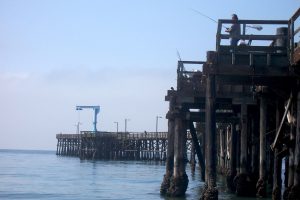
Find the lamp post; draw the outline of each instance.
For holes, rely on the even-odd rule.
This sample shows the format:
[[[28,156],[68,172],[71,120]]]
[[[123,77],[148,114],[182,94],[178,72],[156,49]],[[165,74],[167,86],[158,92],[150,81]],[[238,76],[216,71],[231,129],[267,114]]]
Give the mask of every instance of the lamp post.
[[[118,132],[118,122],[113,122],[116,124],[117,128],[117,134]]]
[[[158,132],[158,119],[163,117],[159,116],[156,116],[156,135]]]
[[[127,121],[131,120],[126,118],[125,119],[125,134],[127,131]]]
[[[156,148],[155,159],[159,160],[160,159],[159,152],[159,146],[158,131],[158,119],[163,117],[159,116],[156,116]]]

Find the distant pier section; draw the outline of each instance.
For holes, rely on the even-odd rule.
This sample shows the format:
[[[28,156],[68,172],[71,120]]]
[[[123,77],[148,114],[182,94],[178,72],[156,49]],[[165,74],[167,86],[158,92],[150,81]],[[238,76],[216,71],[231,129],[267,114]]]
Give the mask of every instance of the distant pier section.
[[[119,160],[166,160],[167,136],[167,132],[142,132],[138,133],[120,132],[101,132],[83,131],[79,134],[56,134],[57,142],[57,155],[64,156],[75,156],[81,159],[96,159]]]

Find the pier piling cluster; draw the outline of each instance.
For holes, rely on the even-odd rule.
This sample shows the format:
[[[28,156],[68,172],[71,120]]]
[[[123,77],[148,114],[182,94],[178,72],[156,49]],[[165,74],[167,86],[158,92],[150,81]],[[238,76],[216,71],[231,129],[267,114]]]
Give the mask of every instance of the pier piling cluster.
[[[224,45],[224,41],[230,37],[222,32],[224,25],[232,23],[232,20],[218,20],[216,51],[207,51],[207,61],[178,61],[177,74],[177,89],[168,90],[166,98],[170,105],[167,117],[169,125],[168,133],[169,147],[167,156],[166,171],[161,186],[161,193],[170,196],[184,196],[186,191],[188,180],[186,176],[184,155],[186,150],[184,140],[188,131],[192,133],[195,126],[199,127],[192,141],[194,147],[199,147],[197,152],[200,171],[204,170],[205,187],[200,198],[206,200],[218,199],[217,178],[217,172],[226,176],[228,190],[240,196],[268,197],[272,195],[273,200],[282,199],[300,199],[299,191],[300,173],[300,80],[300,41],[295,41],[295,35],[299,34],[300,28],[294,28],[295,22],[300,17],[300,8],[290,20],[238,20],[243,32],[238,39],[261,42],[263,41],[269,45],[248,45],[232,46]],[[273,35],[247,35],[245,28],[251,24],[271,25],[276,27]],[[281,178],[282,166],[285,161],[285,176],[283,185]],[[191,66],[197,66],[196,70],[186,70]]]

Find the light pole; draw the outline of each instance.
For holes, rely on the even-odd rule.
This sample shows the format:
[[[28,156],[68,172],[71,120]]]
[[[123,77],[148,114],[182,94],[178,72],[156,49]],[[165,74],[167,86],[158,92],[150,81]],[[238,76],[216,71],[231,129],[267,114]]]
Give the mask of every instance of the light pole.
[[[125,134],[127,131],[127,121],[131,120],[126,118],[125,119]]]
[[[159,116],[156,116],[156,135],[158,132],[158,119],[163,117]]]
[[[118,122],[114,122],[117,126],[117,134],[118,132]]]
[[[156,116],[156,150],[155,157],[158,161],[160,156],[159,155],[159,146],[158,131],[158,119],[163,117],[159,116]]]

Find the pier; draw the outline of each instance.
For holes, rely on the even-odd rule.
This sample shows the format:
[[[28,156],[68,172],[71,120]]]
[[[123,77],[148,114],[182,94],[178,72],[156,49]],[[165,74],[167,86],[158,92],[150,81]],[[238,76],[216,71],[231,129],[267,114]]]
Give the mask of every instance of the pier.
[[[178,61],[177,72],[177,89],[171,88],[167,93],[165,100],[169,102],[169,110],[167,114],[168,124],[168,147],[166,165],[166,171],[161,186],[161,194],[169,196],[184,196],[189,181],[185,169],[184,157],[186,148],[185,138],[188,131],[193,133],[196,126],[198,131],[192,134],[193,147],[197,147],[198,162],[205,185],[201,199],[208,200],[218,199],[217,174],[222,174],[226,177],[228,190],[239,196],[266,197],[272,195],[273,200],[286,199],[300,199],[300,91],[300,41],[299,37],[300,27],[295,27],[295,21],[299,22],[300,10],[299,8],[290,20],[237,20],[242,32],[238,39],[249,42],[236,46],[228,46],[230,37],[223,29],[234,21],[223,19],[219,20],[216,38],[216,51],[207,51],[207,61]],[[254,25],[269,26],[275,27],[272,35],[261,35],[247,34],[246,28]],[[285,178],[281,181],[282,165],[285,161]],[[189,66],[193,66],[193,70],[188,70]],[[266,188],[272,188],[271,192]]]
[[[300,8],[289,20],[237,20],[242,32],[238,39],[249,42],[236,46],[228,46],[230,36],[224,32],[223,27],[233,23],[232,19],[219,19],[216,37],[216,51],[207,51],[207,61],[187,61],[179,60],[177,67],[177,87],[168,90],[165,99],[169,104],[169,109],[166,115],[168,122],[168,132],[131,133],[85,132],[78,134],[57,134],[57,154],[64,156],[76,156],[82,159],[159,160],[166,162],[166,170],[162,181],[160,190],[161,194],[174,197],[184,196],[187,189],[189,180],[185,170],[188,160],[194,170],[197,162],[203,180],[205,184],[201,199],[206,200],[218,200],[217,173],[226,176],[226,183],[228,190],[239,196],[258,197],[263,198],[271,195],[273,200],[288,199],[293,200],[300,199],[300,38],[300,27],[296,27],[296,22],[300,21]],[[248,34],[246,29],[254,25],[273,27],[273,34],[263,35]],[[285,166],[284,180],[281,178],[283,162]]]
[[[66,156],[76,156],[82,159],[96,159],[119,160],[165,160],[166,156],[167,140],[167,134],[164,132],[153,132],[135,133],[121,132],[117,133],[103,132],[94,132],[84,131],[79,134],[57,134],[56,138],[58,139],[57,148],[57,155]]]

